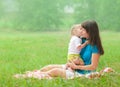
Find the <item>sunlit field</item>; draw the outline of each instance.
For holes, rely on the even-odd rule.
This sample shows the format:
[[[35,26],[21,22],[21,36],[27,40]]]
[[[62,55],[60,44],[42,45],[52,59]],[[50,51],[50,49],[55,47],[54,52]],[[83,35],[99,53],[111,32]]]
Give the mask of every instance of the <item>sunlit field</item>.
[[[69,32],[51,32],[23,33],[16,32],[12,33],[11,32],[5,33],[0,33],[0,87],[119,87],[120,85],[120,73],[120,62],[120,33],[116,32],[109,32],[105,31],[107,32],[101,32],[101,37],[103,45],[105,50],[105,55],[101,56],[99,65],[97,71],[101,70],[105,67],[111,67],[118,73],[107,74],[104,76],[98,79],[74,78],[76,79],[71,80],[67,80],[60,78],[56,78],[52,80],[48,80],[28,79],[17,79],[13,78],[13,75],[19,73],[23,73],[26,71],[39,69],[45,65],[50,64],[61,64],[66,63],[68,42],[70,38]]]

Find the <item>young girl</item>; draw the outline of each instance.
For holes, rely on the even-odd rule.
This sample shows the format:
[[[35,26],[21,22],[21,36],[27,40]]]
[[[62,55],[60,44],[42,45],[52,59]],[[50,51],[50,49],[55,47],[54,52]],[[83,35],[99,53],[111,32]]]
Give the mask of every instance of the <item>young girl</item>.
[[[88,41],[86,41],[86,42],[82,44],[81,33],[81,25],[80,24],[76,24],[78,25],[74,25],[72,28],[71,33],[71,38],[69,43],[68,52],[68,62],[74,61],[73,62],[77,65],[84,65],[84,63],[82,59],[81,59],[79,54],[82,48],[86,46],[88,43]]]

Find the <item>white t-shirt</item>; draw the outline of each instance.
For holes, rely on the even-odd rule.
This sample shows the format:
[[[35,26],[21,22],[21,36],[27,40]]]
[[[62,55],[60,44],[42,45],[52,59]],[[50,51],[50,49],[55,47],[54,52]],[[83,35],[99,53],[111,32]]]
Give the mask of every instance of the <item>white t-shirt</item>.
[[[68,54],[79,54],[80,52],[81,51],[76,48],[82,44],[82,42],[81,38],[80,38],[76,36],[72,36],[70,40],[68,50]]]

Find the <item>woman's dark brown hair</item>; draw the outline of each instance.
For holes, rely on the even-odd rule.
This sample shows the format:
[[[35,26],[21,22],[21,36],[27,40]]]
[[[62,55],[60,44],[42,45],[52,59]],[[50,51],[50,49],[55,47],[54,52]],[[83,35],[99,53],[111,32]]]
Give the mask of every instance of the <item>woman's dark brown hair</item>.
[[[102,56],[104,53],[104,49],[103,49],[100,37],[99,33],[99,29],[97,24],[96,21],[92,20],[88,21],[86,21],[81,24],[81,26],[85,29],[89,36],[89,40],[91,45],[96,45],[97,46],[100,53]]]

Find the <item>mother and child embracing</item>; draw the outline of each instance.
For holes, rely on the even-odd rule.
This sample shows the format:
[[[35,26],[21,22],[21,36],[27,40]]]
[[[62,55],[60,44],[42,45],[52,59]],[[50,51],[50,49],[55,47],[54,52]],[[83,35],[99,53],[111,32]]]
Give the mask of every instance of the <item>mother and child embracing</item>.
[[[67,79],[72,79],[78,77],[95,78],[97,78],[104,74],[106,72],[110,72],[114,71],[110,68],[106,68],[100,71],[101,72],[96,72],[97,67],[98,67],[100,56],[104,54],[104,50],[101,42],[98,25],[96,21],[92,20],[89,20],[85,21],[80,24],[76,24],[72,26],[71,33],[71,37],[68,48],[68,54],[67,63],[65,64],[52,64],[45,66],[39,70],[32,71],[28,71],[23,74],[15,74],[14,77],[17,78],[29,78],[46,79],[52,79],[56,77],[59,77]]]

